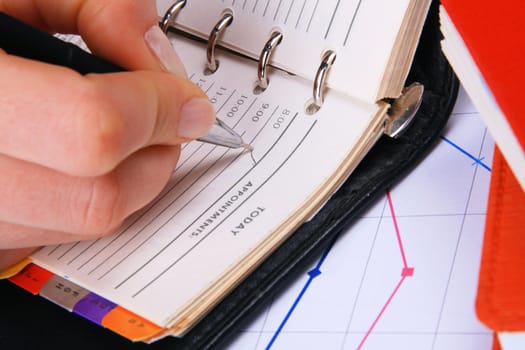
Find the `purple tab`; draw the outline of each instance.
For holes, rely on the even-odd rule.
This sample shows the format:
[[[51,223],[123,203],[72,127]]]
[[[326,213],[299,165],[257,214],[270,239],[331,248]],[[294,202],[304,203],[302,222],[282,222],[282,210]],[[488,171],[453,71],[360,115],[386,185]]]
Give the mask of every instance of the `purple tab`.
[[[74,307],[73,312],[97,324],[101,325],[102,320],[107,313],[117,306],[116,304],[94,293],[89,293],[89,294],[79,301],[78,301]]]

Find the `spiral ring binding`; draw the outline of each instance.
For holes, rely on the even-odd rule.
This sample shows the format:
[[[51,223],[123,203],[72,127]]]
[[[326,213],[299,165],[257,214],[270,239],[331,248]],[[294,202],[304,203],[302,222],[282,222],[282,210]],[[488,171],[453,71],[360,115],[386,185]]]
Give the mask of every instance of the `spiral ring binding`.
[[[313,84],[313,97],[306,108],[307,114],[314,114],[320,109],[324,102],[324,91],[325,83],[328,72],[334,63],[336,58],[336,53],[331,50],[327,50],[324,54],[320,65],[315,76]],[[265,90],[269,85],[269,80],[267,70],[271,54],[281,42],[283,38],[283,34],[278,30],[274,30],[262,50],[259,59],[257,71],[258,79],[253,93],[259,93]],[[227,10],[211,31],[208,39],[207,54],[207,64],[206,73],[210,74],[214,72],[218,69],[218,60],[215,59],[215,49],[218,38],[222,31],[232,23],[233,19],[233,14]],[[169,27],[174,18],[178,13],[186,4],[187,0],[177,0],[168,8],[160,22],[159,25],[163,32],[167,33]]]
[[[163,17],[159,23],[159,25],[161,29],[164,33],[167,33],[169,27],[173,19],[176,15],[186,4],[186,0],[179,0],[175,2],[168,8]]]
[[[327,50],[324,54],[320,65],[314,79],[313,90],[313,100],[306,109],[307,113],[312,114],[316,113],[321,107],[324,102],[324,94],[323,90],[325,86],[325,81],[329,70],[335,61],[336,57],[336,53],[331,50]]]
[[[214,73],[218,68],[218,60],[215,59],[215,49],[217,40],[221,32],[231,24],[233,20],[233,15],[230,11],[226,11],[221,19],[217,23],[210,33],[208,41],[207,50],[207,66],[206,73],[209,74]]]
[[[283,38],[283,34],[277,30],[272,32],[269,39],[264,46],[259,59],[257,72],[258,74],[258,79],[256,83],[256,87],[255,91],[260,92],[264,91],[269,85],[269,80],[267,72],[267,68],[271,53],[272,53],[276,46],[280,44]]]

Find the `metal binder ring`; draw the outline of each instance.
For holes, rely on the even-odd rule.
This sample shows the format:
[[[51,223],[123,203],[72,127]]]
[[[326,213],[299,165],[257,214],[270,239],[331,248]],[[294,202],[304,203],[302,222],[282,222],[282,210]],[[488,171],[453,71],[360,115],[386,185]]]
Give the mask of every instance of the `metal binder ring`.
[[[326,77],[329,70],[335,61],[336,57],[336,52],[329,50],[324,53],[322,60],[315,77],[313,87],[313,100],[306,109],[307,113],[312,114],[316,113],[321,107],[324,101],[324,90]]]
[[[208,41],[207,50],[207,68],[206,73],[209,74],[214,73],[218,68],[218,62],[215,58],[215,51],[216,43],[221,32],[232,23],[233,19],[233,15],[230,11],[226,11],[221,19],[217,23],[210,33]]]
[[[267,68],[271,53],[272,53],[276,46],[280,44],[284,35],[278,31],[273,31],[269,39],[264,46],[259,58],[258,67],[257,74],[258,72],[258,79],[256,85],[256,92],[262,92],[268,87],[269,83]]]
[[[173,19],[180,10],[181,9],[186,5],[186,0],[178,0],[170,6],[159,23],[159,25],[161,29],[164,33],[167,33],[169,27]]]

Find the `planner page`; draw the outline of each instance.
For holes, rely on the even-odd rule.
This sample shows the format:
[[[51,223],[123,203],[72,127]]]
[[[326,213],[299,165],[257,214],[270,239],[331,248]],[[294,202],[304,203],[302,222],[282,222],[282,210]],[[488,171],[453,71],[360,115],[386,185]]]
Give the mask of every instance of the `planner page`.
[[[233,14],[233,21],[221,34],[219,44],[258,60],[262,50],[273,31],[280,31],[284,37],[272,52],[270,64],[313,81],[325,51],[332,50],[337,56],[328,79],[328,85],[338,90],[369,102],[374,102],[385,96],[397,97],[405,80],[428,6],[430,1],[398,0],[212,0],[187,0],[186,4],[174,18],[177,28],[206,39],[226,10]],[[166,11],[176,0],[157,0],[159,18],[163,17]],[[384,79],[396,74],[396,85],[379,92]]]
[[[311,82],[279,72],[274,72],[270,87],[260,95],[252,93],[256,62],[233,56],[220,55],[220,69],[213,75],[204,75],[205,46],[177,35],[172,35],[173,44],[185,63],[190,79],[205,91],[216,108],[218,118],[238,132],[254,151],[238,150],[195,141],[183,145],[180,159],[171,179],[162,192],[152,203],[129,218],[117,233],[95,240],[45,247],[31,256],[35,263],[161,326],[176,326],[181,332],[203,315],[211,304],[219,298],[300,224],[318,209],[354,167],[382,131],[383,111],[376,105],[368,105],[332,91],[328,93],[324,104],[316,114],[305,114],[305,106],[312,92]]]

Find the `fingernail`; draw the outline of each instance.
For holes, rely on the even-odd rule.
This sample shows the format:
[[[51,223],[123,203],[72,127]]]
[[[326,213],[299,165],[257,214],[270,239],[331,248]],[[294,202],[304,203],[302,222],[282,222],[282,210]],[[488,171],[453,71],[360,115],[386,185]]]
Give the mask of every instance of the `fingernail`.
[[[213,105],[205,98],[193,98],[182,107],[178,127],[178,136],[190,139],[196,139],[206,134],[209,130],[215,121],[215,111]]]
[[[144,38],[147,45],[161,63],[163,69],[171,73],[182,76],[187,77],[187,73],[182,62],[178,56],[175,50],[172,46],[167,37],[157,25],[155,25],[145,32]]]

